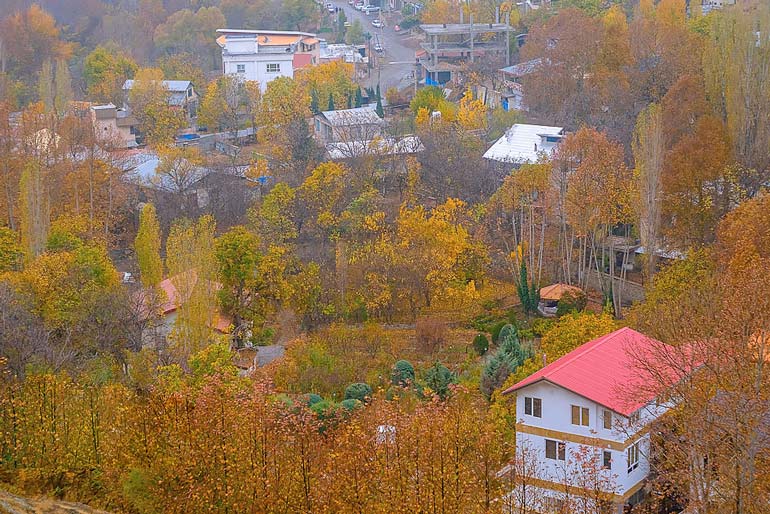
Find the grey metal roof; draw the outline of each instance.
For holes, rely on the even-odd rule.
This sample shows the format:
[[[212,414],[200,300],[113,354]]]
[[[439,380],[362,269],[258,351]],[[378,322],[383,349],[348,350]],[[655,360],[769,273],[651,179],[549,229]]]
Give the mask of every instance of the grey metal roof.
[[[384,121],[377,115],[374,106],[369,105],[363,107],[330,111],[324,111],[321,113],[332,126],[341,126],[360,125],[379,124]]]
[[[163,80],[162,83],[169,91],[174,92],[185,92],[189,87],[191,83],[190,81],[178,80]],[[128,90],[132,89],[135,81],[131,79],[125,81],[123,86],[123,90]]]

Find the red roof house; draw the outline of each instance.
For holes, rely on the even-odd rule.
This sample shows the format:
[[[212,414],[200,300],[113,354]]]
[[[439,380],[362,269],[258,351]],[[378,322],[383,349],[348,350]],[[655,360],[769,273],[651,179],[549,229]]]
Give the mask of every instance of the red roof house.
[[[651,398],[630,398],[632,391],[650,391],[649,385],[645,385],[644,373],[638,365],[639,360],[645,356],[652,356],[671,347],[644,335],[630,328],[625,327],[586,343],[507,389],[504,394],[512,393],[525,387],[541,381],[545,381],[573,392],[619,414],[628,416],[654,399],[650,392]],[[680,379],[672,371],[671,385]]]

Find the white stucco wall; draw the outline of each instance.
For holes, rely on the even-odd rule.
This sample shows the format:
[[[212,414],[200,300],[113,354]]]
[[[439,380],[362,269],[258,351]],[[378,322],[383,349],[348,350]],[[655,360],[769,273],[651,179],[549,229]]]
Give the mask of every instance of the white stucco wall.
[[[604,451],[611,451],[612,461],[610,470],[599,469],[600,483],[607,485],[616,494],[623,495],[646,477],[649,472],[649,436],[645,434],[638,438],[640,447],[638,467],[629,473],[627,462],[625,442],[644,429],[648,423],[658,417],[666,409],[651,404],[641,409],[639,423],[631,427],[628,418],[613,412],[613,425],[611,429],[604,429],[603,422],[604,407],[577,394],[545,381],[541,381],[517,391],[516,408],[518,422],[523,426],[517,432],[517,448],[528,447],[537,457],[539,478],[553,482],[579,485],[574,482],[586,479],[576,467],[581,447],[595,455],[600,467]],[[596,438],[595,444],[590,446],[566,440],[565,435],[565,461],[549,459],[545,456],[546,439],[561,440],[558,438],[526,433],[526,426],[559,432],[584,438]],[[589,425],[585,426],[572,424],[572,405],[589,408]],[[542,418],[525,414],[525,397],[541,398],[542,403]],[[612,445],[600,440],[623,444],[623,450],[619,451],[611,448]]]
[[[290,53],[283,54],[277,53],[272,53],[260,54],[257,53],[248,55],[223,55],[223,74],[234,74],[239,76],[246,80],[259,82],[261,91],[265,91],[268,83],[278,77],[283,76],[293,78],[293,55]],[[281,70],[277,73],[267,72],[267,64],[279,64]],[[245,66],[245,71],[242,73],[238,73],[238,64]]]

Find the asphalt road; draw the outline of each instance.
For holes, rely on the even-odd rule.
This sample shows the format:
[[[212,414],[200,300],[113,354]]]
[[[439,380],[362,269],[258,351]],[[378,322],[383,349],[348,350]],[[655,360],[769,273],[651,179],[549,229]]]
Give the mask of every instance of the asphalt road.
[[[378,14],[367,15],[357,10],[345,1],[332,0],[332,3],[344,11],[348,21],[359,20],[363,27],[364,32],[368,32],[374,36],[372,40],[372,53],[376,53],[373,48],[377,38],[385,51],[381,54],[377,54],[376,59],[377,66],[372,69],[370,78],[367,82],[369,86],[376,87],[379,78],[380,87],[383,94],[390,87],[404,88],[413,84],[412,74],[414,70],[415,52],[414,47],[410,47],[404,39],[408,37],[394,31],[392,26],[387,25],[381,28],[372,27],[372,21],[377,18]]]

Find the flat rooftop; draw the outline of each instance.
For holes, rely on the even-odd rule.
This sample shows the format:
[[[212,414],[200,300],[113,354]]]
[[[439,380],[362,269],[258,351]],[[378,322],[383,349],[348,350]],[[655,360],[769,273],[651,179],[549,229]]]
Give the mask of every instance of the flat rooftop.
[[[420,25],[420,29],[428,35],[442,35],[465,34],[471,32],[471,24],[424,24]],[[474,23],[472,26],[474,32],[480,33],[483,32],[491,32],[500,33],[512,29],[512,26],[502,23]]]

